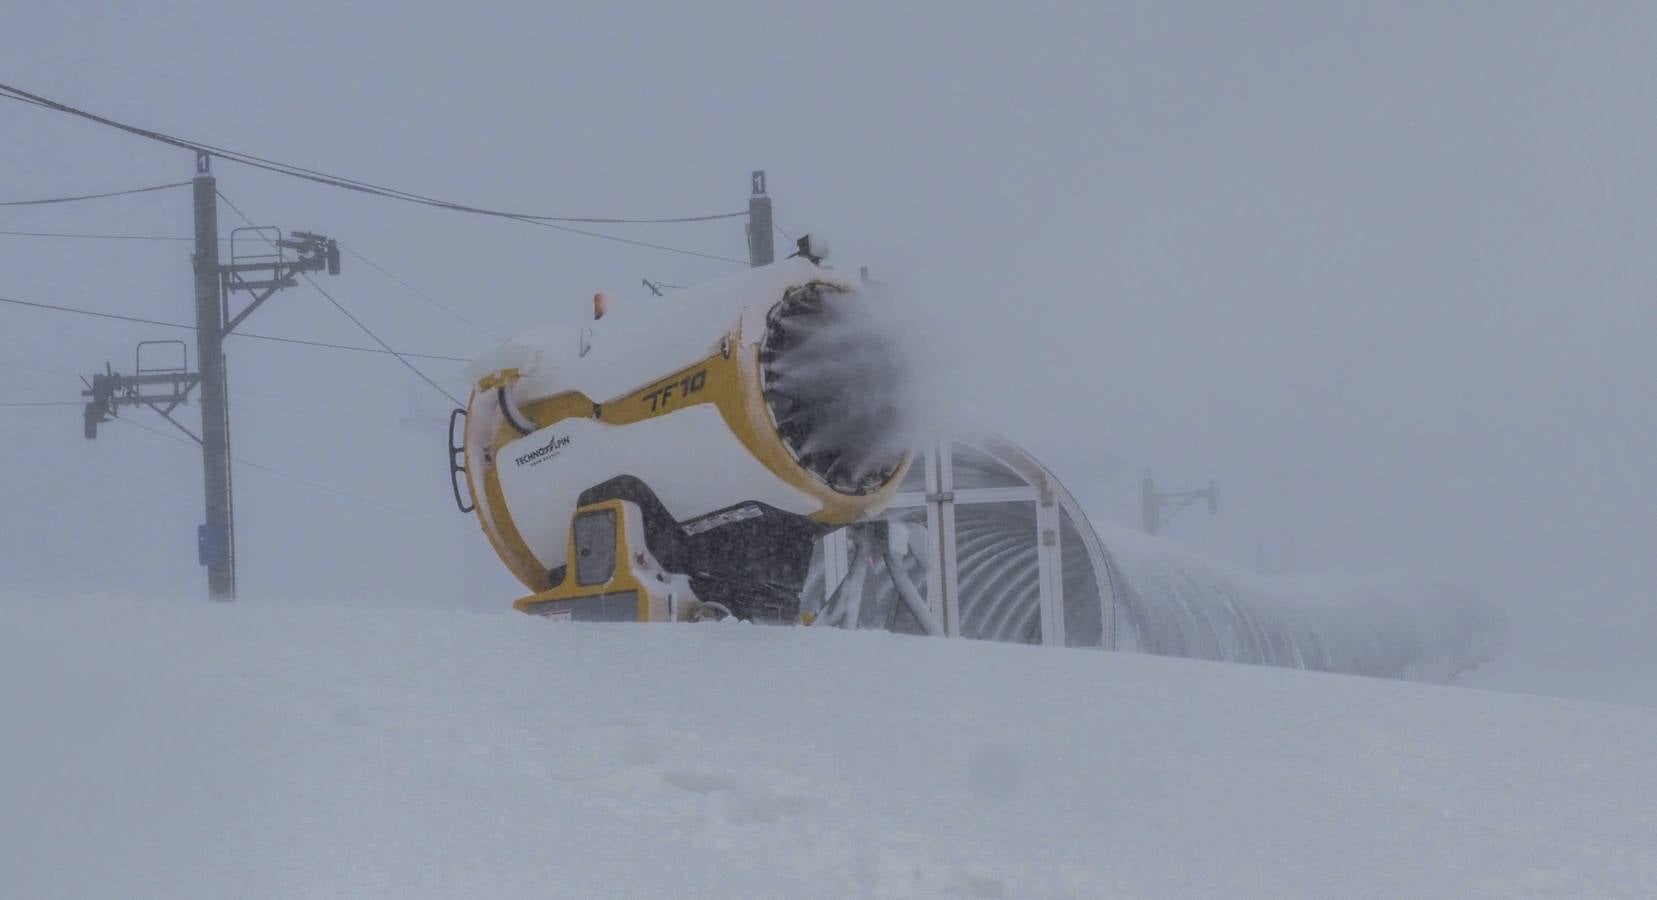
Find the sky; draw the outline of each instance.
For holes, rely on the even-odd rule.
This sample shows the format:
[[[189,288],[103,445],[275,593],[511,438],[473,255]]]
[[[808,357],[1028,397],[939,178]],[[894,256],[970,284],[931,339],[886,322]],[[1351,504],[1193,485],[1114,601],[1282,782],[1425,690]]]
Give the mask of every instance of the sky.
[[[1171,487],[1219,483],[1220,515],[1188,510],[1167,535],[1234,566],[1311,571],[1420,573],[1473,586],[1512,614],[1518,664],[1502,686],[1657,700],[1645,647],[1657,629],[1653,510],[1657,505],[1657,427],[1644,407],[1653,390],[1657,223],[1655,12],[1638,4],[822,4],[148,4],[123,10],[10,2],[0,42],[3,82],[158,130],[407,190],[540,214],[615,217],[695,215],[743,209],[751,169],[766,169],[781,228],[829,236],[838,267],[871,266],[913,310],[915,355],[943,385],[937,404],[971,427],[1004,432],[1049,464],[1099,521],[1133,524],[1142,472]],[[520,592],[468,519],[453,512],[440,447],[448,402],[387,357],[231,340],[234,452],[264,467],[235,473],[241,594],[248,599],[500,609]],[[341,192],[220,161],[219,189],[258,223],[326,233],[483,327],[465,325],[350,255],[328,290],[396,348],[468,358],[505,334],[581,314],[592,291],[648,304],[641,278],[685,285],[737,270],[733,264]],[[1,408],[3,589],[61,598],[99,592],[162,596],[204,591],[193,550],[202,479],[193,449],[122,423],[85,442],[76,408]],[[0,237],[0,296],[179,321],[193,315],[187,243]],[[0,100],[0,201],[187,180],[190,154],[21,104]],[[0,310],[0,401],[78,400],[78,373],[131,366],[134,342],[190,334],[7,307]],[[189,194],[177,190],[84,204],[0,209],[0,230],[190,234]],[[320,297],[305,287],[280,293],[245,326],[263,333],[342,343],[370,342]],[[741,259],[741,220],[594,230]],[[458,363],[422,364],[452,394],[465,390]]]

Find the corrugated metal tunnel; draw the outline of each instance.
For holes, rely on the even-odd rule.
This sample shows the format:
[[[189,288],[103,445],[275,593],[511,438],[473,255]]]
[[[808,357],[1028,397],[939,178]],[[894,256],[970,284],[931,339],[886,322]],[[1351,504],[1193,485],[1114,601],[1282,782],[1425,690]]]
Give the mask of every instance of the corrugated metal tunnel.
[[[1075,500],[1046,468],[1009,441],[988,439],[942,441],[923,449],[884,519],[893,525],[890,542],[906,552],[871,552],[857,613],[857,626],[921,634],[925,627],[904,603],[886,566],[897,559],[950,636],[1035,644],[1087,647],[1395,678],[1444,681],[1488,658],[1502,633],[1500,620],[1474,596],[1452,586],[1422,581],[1301,576],[1261,576],[1208,562],[1174,544],[1125,529],[1095,530]],[[819,541],[805,588],[805,607],[816,609],[852,569],[853,543],[842,530]]]

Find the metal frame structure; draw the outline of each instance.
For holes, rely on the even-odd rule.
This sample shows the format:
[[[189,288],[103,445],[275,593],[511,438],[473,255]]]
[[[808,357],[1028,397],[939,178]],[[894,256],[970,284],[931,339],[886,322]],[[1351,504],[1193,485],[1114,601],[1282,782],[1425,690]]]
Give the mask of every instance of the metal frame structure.
[[[897,494],[880,520],[835,531],[821,539],[802,608],[824,611],[817,623],[842,627],[893,627],[902,603],[912,613],[904,631],[1024,641],[1054,646],[1116,646],[1115,599],[1108,555],[1081,508],[1048,469],[1005,438],[974,439],[938,438],[917,452],[906,489]],[[969,457],[976,474],[993,467],[1000,483],[986,487],[958,477],[958,456]],[[1035,593],[994,589],[1009,572],[1027,573],[1033,564]],[[1075,618],[1092,621],[1097,617],[1097,634],[1067,633],[1066,621]],[[924,570],[925,598],[905,589],[912,567]],[[992,508],[1004,514],[986,523],[976,512]],[[980,520],[965,535],[961,527],[961,516]],[[1034,616],[1037,630],[1026,636],[1022,623]],[[1066,534],[1075,545],[1066,564]],[[925,613],[915,609],[912,600],[924,600]],[[905,544],[912,550],[908,561],[900,550]],[[1007,608],[984,610],[984,604],[997,604]],[[877,567],[887,576],[869,578]],[[924,510],[924,526],[916,519]]]

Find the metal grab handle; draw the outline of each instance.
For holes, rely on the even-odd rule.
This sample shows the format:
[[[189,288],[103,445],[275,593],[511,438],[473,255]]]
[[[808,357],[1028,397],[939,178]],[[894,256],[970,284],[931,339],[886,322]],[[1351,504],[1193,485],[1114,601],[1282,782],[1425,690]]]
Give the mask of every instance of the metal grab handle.
[[[449,467],[452,492],[458,509],[463,514],[472,512],[476,509],[475,497],[472,493],[469,477],[467,481],[467,500],[462,500],[459,475],[469,473],[465,465],[464,424],[467,418],[467,409],[457,408],[451,411],[448,437]],[[455,427],[457,422],[462,423],[462,440],[458,446],[455,439]]]

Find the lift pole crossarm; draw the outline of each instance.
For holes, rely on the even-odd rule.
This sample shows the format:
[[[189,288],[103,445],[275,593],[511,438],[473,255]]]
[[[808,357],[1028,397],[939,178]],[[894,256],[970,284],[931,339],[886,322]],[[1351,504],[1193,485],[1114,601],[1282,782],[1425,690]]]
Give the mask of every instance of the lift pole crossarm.
[[[123,385],[166,384],[174,384],[176,389],[186,394],[200,383],[200,375],[196,373],[167,373],[165,374],[151,374],[123,377]]]
[[[240,276],[233,276],[233,280],[229,287],[232,291],[237,290],[239,285],[244,289],[252,291],[255,285],[268,285],[268,289],[261,295],[257,295],[249,305],[227,322],[222,332],[225,336],[233,333],[237,326],[241,323],[281,287],[289,287],[297,285],[291,277],[283,283],[271,283],[267,282],[251,283],[241,281]]]
[[[176,428],[187,436],[199,446],[203,444],[202,439],[172,417],[170,413],[177,405],[176,403],[166,409],[162,409],[152,403],[147,405],[154,411],[160,415]]]
[[[250,281],[244,280],[238,277],[228,286],[231,291],[244,291],[253,292],[263,290],[268,292],[278,288],[297,287],[297,280],[290,276],[266,280]]]
[[[194,387],[201,381],[198,373],[161,373],[159,374],[129,375],[117,375],[113,376],[117,381],[116,387],[124,389],[141,385],[162,384],[174,384],[181,385],[186,390]],[[82,396],[91,396],[92,390],[82,392]],[[100,378],[106,376],[94,376]]]
[[[227,308],[227,323],[223,329],[223,334],[228,335],[243,321],[278,290],[297,286],[296,276],[301,273],[323,270],[327,265],[327,260],[319,255],[284,262],[225,265],[219,268],[225,276],[226,293],[241,291],[257,294],[252,302],[234,317],[229,317]],[[273,278],[257,281],[249,281],[243,278],[241,272],[269,271]],[[278,244],[291,243],[278,240]]]
[[[147,405],[159,402],[178,404],[186,401],[191,391],[200,384],[200,375],[193,373],[169,373],[130,376],[122,375],[105,375],[95,376],[96,383],[91,389],[80,392],[82,396],[91,397],[94,401],[110,407],[125,405]],[[140,392],[146,385],[167,385],[173,387],[173,393],[164,395],[146,395]]]
[[[219,271],[226,273],[235,273],[264,271],[273,272],[283,269],[291,269],[290,274],[300,271],[319,271],[326,267],[326,260],[321,257],[304,257],[297,260],[276,261],[253,263],[233,263],[219,265]]]

